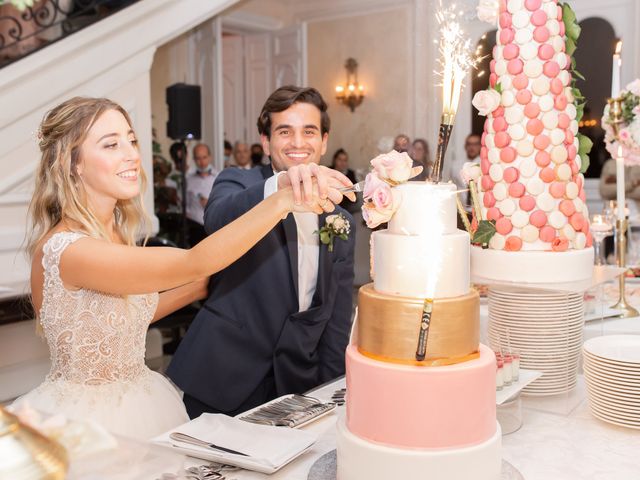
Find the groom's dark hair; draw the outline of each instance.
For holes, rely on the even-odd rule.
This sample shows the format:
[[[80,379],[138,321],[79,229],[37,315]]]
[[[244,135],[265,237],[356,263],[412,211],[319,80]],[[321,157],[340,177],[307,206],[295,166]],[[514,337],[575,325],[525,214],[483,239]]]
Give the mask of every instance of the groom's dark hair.
[[[272,93],[266,101],[258,118],[257,124],[260,135],[264,135],[269,139],[271,135],[271,113],[283,112],[296,103],[308,103],[313,105],[319,109],[321,113],[321,134],[329,133],[330,127],[330,119],[327,110],[327,105],[319,92],[315,88],[309,87],[300,87],[290,85],[279,88]]]

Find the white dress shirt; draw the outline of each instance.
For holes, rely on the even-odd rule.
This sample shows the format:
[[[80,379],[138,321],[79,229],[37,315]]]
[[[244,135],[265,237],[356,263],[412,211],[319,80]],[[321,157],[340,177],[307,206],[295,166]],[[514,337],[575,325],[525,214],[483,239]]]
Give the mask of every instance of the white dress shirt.
[[[305,311],[310,307],[316,288],[319,264],[319,236],[315,232],[319,229],[318,224],[318,214],[311,213],[293,213],[296,224],[297,232],[298,254],[298,289],[299,311]],[[277,191],[277,178],[285,172],[280,172],[266,180],[264,188],[264,199]]]
[[[186,217],[202,225],[204,224],[204,208],[200,201],[200,197],[208,198],[211,192],[212,187],[217,176],[217,172],[211,169],[209,174],[202,176],[195,172],[186,177],[187,185],[186,191],[187,197]]]

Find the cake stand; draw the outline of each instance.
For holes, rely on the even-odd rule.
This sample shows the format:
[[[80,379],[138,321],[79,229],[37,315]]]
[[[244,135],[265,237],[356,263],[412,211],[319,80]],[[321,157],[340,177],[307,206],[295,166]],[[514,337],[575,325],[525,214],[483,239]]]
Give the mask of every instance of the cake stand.
[[[308,475],[307,480],[337,480],[337,465],[336,450],[334,449],[321,456],[312,466]],[[517,468],[505,460],[503,458],[500,480],[524,480],[524,478]]]

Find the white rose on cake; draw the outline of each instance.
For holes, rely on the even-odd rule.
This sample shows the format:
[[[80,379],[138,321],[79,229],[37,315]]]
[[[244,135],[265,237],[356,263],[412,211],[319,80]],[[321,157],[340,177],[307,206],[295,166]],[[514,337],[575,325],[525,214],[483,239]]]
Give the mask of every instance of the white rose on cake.
[[[496,25],[498,20],[499,14],[499,4],[498,0],[481,0],[476,8],[478,17],[481,21]]]
[[[486,90],[478,91],[474,96],[472,102],[473,106],[478,110],[480,115],[485,116],[494,111],[500,105],[501,99],[501,95],[495,89],[490,89]]]
[[[408,181],[411,176],[413,161],[405,151],[401,153],[393,150],[387,153],[379,155],[373,159],[370,162],[375,171],[381,179],[390,181],[394,183],[402,183]]]
[[[480,178],[482,174],[481,169],[479,164],[475,162],[466,162],[460,172],[461,178],[463,179],[464,183],[468,185],[472,180],[477,182]]]

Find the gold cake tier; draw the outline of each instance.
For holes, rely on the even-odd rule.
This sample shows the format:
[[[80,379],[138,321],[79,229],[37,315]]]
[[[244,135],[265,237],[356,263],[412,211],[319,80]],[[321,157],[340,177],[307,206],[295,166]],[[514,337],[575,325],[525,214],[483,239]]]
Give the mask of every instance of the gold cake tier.
[[[456,364],[478,357],[479,339],[479,294],[473,289],[466,295],[450,298],[434,299],[426,349],[426,359],[418,362],[415,358],[422,315],[424,299],[418,298],[394,296],[376,292],[371,283],[360,288],[358,302],[357,337],[358,350],[364,355],[374,359],[394,363],[430,366]]]

